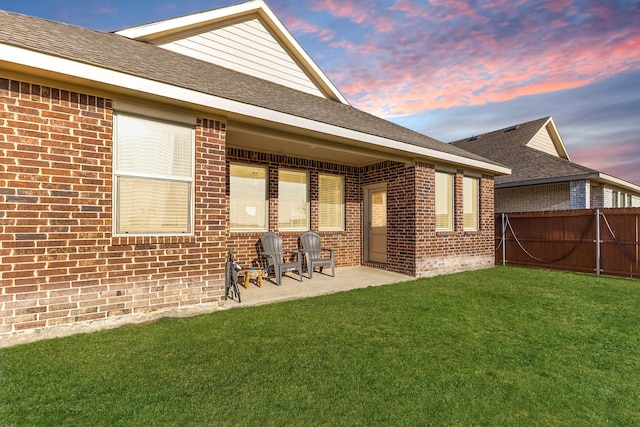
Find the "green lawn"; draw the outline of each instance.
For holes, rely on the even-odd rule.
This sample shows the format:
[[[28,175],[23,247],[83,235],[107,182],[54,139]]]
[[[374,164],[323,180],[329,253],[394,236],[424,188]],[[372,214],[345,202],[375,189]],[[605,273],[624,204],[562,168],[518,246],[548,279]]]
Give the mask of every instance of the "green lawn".
[[[205,425],[372,426],[460,425],[531,426],[623,426],[640,425],[640,281],[515,268],[498,267],[491,270],[471,272],[258,307],[235,309],[187,319],[169,319],[102,332],[41,342],[0,350],[0,424],[22,426],[197,426]]]

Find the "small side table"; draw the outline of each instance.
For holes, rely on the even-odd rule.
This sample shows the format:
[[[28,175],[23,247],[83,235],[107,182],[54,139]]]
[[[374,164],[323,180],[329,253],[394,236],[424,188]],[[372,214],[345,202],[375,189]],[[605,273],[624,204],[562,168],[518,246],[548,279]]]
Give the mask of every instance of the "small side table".
[[[267,276],[265,270],[256,268],[250,268],[243,271],[244,275],[244,279],[243,286],[247,289],[249,285],[250,280],[255,279],[258,286],[261,288],[263,283],[263,278]]]

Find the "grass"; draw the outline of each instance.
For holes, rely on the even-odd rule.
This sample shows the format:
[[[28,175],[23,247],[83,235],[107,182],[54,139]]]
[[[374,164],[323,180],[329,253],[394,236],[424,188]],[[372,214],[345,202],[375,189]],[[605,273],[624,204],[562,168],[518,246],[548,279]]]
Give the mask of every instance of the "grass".
[[[169,319],[91,334],[34,343],[0,350],[0,424],[21,426],[113,426],[288,425],[373,426],[458,425],[463,426],[640,425],[640,281],[525,269],[499,267],[489,270],[465,273],[264,306],[224,311],[188,319]]]

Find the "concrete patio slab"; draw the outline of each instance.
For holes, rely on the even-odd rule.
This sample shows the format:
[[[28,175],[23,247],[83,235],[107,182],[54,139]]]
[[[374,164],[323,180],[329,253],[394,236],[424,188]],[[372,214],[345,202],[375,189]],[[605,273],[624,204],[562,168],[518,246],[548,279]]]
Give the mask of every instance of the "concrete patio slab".
[[[270,303],[304,298],[345,291],[353,289],[397,283],[416,279],[414,277],[379,269],[360,266],[342,267],[336,268],[335,277],[315,272],[312,279],[308,278],[307,273],[303,274],[302,282],[298,281],[298,274],[290,273],[283,277],[281,286],[276,285],[274,281],[264,280],[261,289],[253,280],[246,290],[242,284],[242,271],[239,275],[241,303],[233,300],[227,300],[221,308],[226,309],[266,304]],[[326,273],[331,269],[325,269]]]

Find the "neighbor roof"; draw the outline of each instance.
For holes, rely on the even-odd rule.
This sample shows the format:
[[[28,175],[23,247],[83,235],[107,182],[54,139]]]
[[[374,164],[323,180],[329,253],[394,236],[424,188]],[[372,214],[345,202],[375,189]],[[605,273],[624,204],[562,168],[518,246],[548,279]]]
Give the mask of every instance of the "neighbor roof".
[[[156,82],[200,93],[326,124],[362,134],[374,136],[426,149],[421,151],[437,156],[447,153],[438,158],[475,166],[498,174],[509,173],[505,167],[482,157],[395,124],[341,103],[298,91],[267,81],[163,49],[145,42],[133,40],[123,36],[41,19],[0,10],[0,43],[19,48],[18,54],[26,50],[44,54],[48,57],[61,58],[80,64],[87,64],[126,75],[138,77],[150,82]],[[12,58],[8,49],[2,56],[4,61],[21,65],[24,54]],[[49,65],[37,63],[45,71]],[[100,83],[100,77],[91,77],[95,82]]]
[[[527,146],[534,136],[544,127],[550,123],[555,127],[551,116],[535,120],[452,142],[454,146],[470,151],[511,168],[511,175],[495,177],[495,187],[499,188],[576,180],[581,179],[592,179],[623,187],[638,192],[640,188],[636,185],[573,162],[567,159],[549,154]]]

